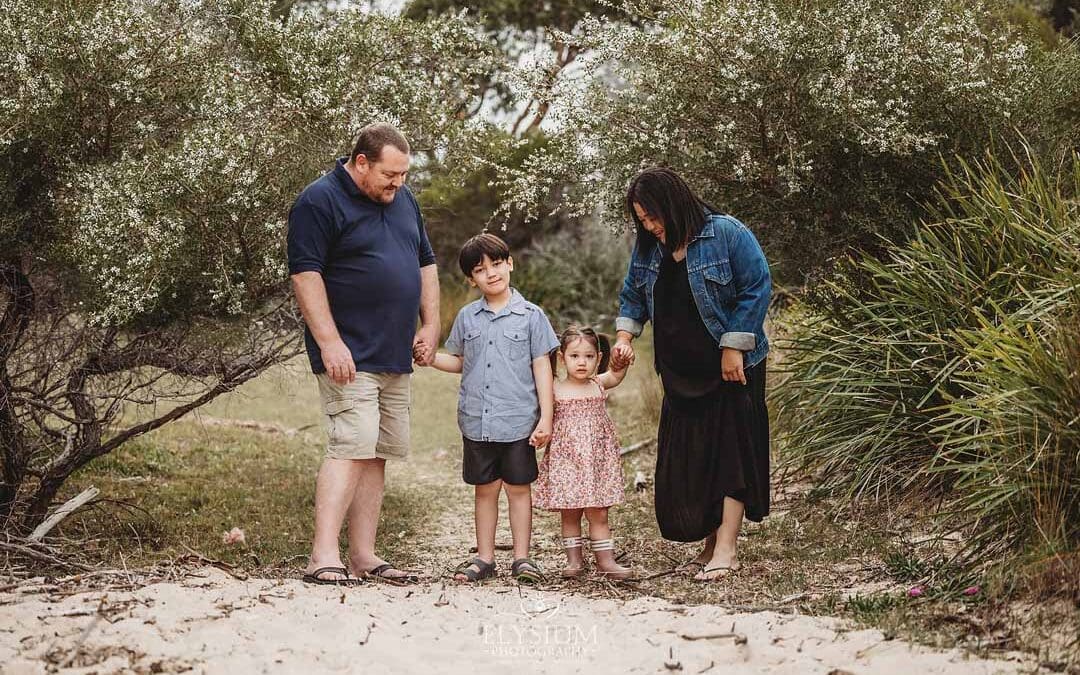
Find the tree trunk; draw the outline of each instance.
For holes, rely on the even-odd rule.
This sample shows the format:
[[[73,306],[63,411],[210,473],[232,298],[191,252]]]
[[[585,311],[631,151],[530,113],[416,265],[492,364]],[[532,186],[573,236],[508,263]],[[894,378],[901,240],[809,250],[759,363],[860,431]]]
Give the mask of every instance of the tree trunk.
[[[3,462],[0,490],[0,522],[7,522],[14,508],[19,489],[24,479],[30,453],[24,442],[14,409],[8,365],[9,359],[16,351],[34,308],[34,292],[28,278],[17,265],[9,262],[0,266],[0,283],[9,295],[8,305],[0,324],[0,456]]]

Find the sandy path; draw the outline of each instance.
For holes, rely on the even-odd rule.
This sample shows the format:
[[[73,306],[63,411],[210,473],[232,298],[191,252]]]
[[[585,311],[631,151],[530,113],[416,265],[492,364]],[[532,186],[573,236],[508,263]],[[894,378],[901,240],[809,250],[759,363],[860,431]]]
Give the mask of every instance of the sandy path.
[[[298,581],[254,580],[240,582],[214,569],[203,569],[179,583],[161,583],[126,592],[85,592],[52,603],[45,594],[0,594],[0,661],[4,673],[91,672],[274,672],[486,673],[529,672],[591,673],[670,672],[665,662],[687,673],[1013,673],[1031,662],[973,660],[956,650],[940,651],[884,639],[877,630],[849,630],[837,619],[771,613],[733,614],[713,606],[683,607],[648,597],[623,602],[508,587],[461,588],[437,583],[408,589],[379,584],[350,589],[305,586]],[[731,632],[732,624],[745,643],[726,637],[686,639]]]

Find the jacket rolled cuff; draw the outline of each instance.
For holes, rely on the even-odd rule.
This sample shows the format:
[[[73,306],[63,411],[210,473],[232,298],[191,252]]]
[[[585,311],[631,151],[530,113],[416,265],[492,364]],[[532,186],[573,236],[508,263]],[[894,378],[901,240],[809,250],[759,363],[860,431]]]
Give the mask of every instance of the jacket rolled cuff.
[[[644,327],[643,324],[629,317],[617,317],[615,323],[616,327],[616,331],[625,331],[630,333],[636,337],[641,335]]]
[[[754,333],[729,331],[721,335],[719,346],[723,348],[733,348],[742,351],[752,351],[756,346],[756,337]]]

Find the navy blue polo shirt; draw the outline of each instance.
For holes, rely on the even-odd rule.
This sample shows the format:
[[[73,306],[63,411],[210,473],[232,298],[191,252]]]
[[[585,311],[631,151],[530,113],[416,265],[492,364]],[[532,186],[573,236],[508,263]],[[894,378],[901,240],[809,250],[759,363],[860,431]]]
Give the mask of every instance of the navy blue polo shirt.
[[[324,280],[332,316],[342,339],[351,352],[358,372],[412,373],[412,343],[417,323],[421,289],[420,268],[436,263],[416,199],[408,188],[402,185],[391,204],[376,203],[361,192],[343,166],[348,158],[340,158],[332,171],[305,187],[289,212],[287,246],[290,275],[310,271],[319,272]],[[313,373],[325,372],[318,346],[309,329],[305,328],[305,342]]]

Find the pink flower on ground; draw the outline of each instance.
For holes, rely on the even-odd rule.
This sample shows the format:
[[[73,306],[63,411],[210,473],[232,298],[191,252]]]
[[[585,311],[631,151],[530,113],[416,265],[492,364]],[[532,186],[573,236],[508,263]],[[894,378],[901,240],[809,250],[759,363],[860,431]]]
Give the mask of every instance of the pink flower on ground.
[[[914,598],[922,596],[925,592],[925,588],[921,585],[917,585],[909,589],[908,596]]]
[[[243,530],[237,527],[233,527],[230,531],[223,533],[222,540],[224,544],[229,545],[240,543],[240,544],[245,543],[245,534]]]
[[[981,590],[980,586],[976,585],[964,589],[962,592],[962,595],[967,596],[971,596],[979,594]]]

